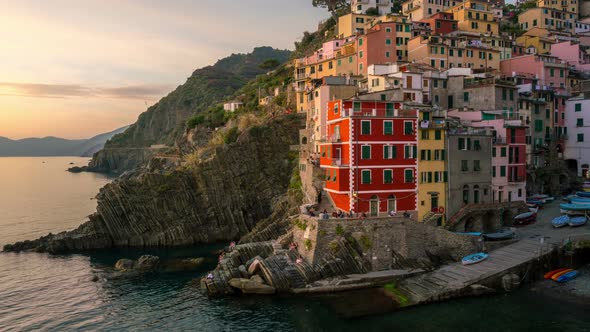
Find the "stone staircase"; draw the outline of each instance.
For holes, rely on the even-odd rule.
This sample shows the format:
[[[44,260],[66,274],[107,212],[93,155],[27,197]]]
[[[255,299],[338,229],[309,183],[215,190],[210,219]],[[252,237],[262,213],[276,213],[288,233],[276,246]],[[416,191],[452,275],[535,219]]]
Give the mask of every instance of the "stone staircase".
[[[443,215],[439,213],[429,212],[424,216],[424,217],[422,221],[425,224],[435,224],[441,219]]]

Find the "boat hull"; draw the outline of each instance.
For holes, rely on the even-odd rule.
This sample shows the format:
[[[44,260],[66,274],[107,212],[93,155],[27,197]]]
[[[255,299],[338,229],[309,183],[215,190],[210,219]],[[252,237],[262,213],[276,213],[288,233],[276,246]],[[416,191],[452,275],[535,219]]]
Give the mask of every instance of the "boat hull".
[[[556,281],[560,283],[564,283],[571,280],[576,278],[577,277],[579,273],[577,273],[579,272],[574,270],[560,276]]]
[[[573,271],[573,269],[569,268],[571,269],[567,269],[563,271],[556,273],[551,277],[552,280],[557,281],[558,278],[567,273]]]
[[[544,275],[544,279],[550,279],[556,274],[562,272],[566,270],[568,270],[568,268],[561,268],[559,269],[558,269],[548,272]]]
[[[484,253],[479,253],[471,255],[470,255],[463,258],[462,260],[462,264],[465,265],[471,265],[479,263],[485,260],[489,257],[489,255]]]

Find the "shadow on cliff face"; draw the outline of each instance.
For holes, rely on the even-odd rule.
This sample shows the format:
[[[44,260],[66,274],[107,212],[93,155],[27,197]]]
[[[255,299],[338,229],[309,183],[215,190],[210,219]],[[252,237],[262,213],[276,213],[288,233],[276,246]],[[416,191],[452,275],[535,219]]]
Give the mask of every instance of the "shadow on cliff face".
[[[3,251],[32,251],[58,253],[116,247],[163,247],[213,243],[238,239],[252,230],[259,221],[269,217],[273,212],[273,203],[287,192],[292,171],[297,165],[297,154],[290,152],[290,146],[298,143],[298,131],[303,125],[303,117],[295,114],[279,117],[245,131],[235,143],[217,146],[210,157],[188,168],[179,168],[173,171],[159,172],[145,172],[134,178],[119,179],[101,189],[97,197],[98,203],[97,212],[89,217],[89,221],[73,231],[49,235],[33,241],[27,241],[5,246]]]

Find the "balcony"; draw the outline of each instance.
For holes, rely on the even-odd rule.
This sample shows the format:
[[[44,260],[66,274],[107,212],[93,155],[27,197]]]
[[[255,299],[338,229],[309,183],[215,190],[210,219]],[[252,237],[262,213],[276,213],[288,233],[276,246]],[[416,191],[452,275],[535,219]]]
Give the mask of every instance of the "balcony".
[[[347,166],[343,163],[342,159],[332,159],[331,164],[333,166]]]
[[[424,120],[425,121],[420,121],[419,126],[420,129],[444,129],[446,126],[446,121],[444,120],[436,120],[432,121]]]
[[[525,180],[523,176],[511,176],[508,178],[508,182],[511,183],[516,183],[525,182]]]
[[[493,137],[492,142],[494,144],[503,145],[507,143],[506,138],[504,137],[499,136],[494,138]]]

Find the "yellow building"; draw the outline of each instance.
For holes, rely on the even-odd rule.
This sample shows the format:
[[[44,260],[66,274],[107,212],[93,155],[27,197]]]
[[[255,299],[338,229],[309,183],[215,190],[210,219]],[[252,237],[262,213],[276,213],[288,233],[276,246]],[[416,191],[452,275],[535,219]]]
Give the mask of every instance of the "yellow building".
[[[316,54],[305,58],[297,59],[294,62],[296,99],[297,103],[296,107],[298,112],[307,112],[311,110],[313,106],[314,95],[313,92],[319,81],[325,77],[334,76],[354,76],[358,75],[358,60],[357,56],[356,43],[353,41],[340,46],[331,57],[320,59]]]
[[[568,33],[574,33],[575,27],[575,20],[578,18],[576,13],[567,12],[550,8],[532,8],[522,13],[518,17],[518,22],[522,30],[528,30],[534,28],[546,29],[550,31],[554,31]]]
[[[338,18],[337,35],[338,37],[343,38],[359,34],[365,34],[365,24],[376,17],[368,15],[360,14],[356,14],[352,13],[350,14],[344,15]]]
[[[579,1],[586,2],[582,0],[537,0],[537,7],[550,8],[560,11],[564,11],[574,13],[579,16]]]
[[[524,34],[516,38],[516,44],[523,46],[528,49],[532,47],[536,49],[536,54],[549,54],[551,51],[551,45],[556,43],[557,41],[555,37],[549,37],[548,30],[539,28],[535,28],[528,31]]]
[[[453,14],[454,19],[458,21],[458,29],[461,31],[465,31],[478,33],[498,35],[499,33],[499,27],[497,22],[494,18],[494,13],[491,6],[488,2],[482,1],[469,0],[459,4],[446,10],[446,12]]]
[[[446,163],[447,156],[446,145],[445,117],[442,111],[424,110],[420,110],[419,123],[418,147],[419,151],[418,162],[418,195],[417,199],[418,207],[418,221],[429,222],[437,219],[444,223],[444,212],[446,208],[448,175]]]
[[[462,0],[409,0],[402,3],[402,10],[403,14],[409,17],[411,21],[416,22],[429,17],[450,7],[453,7],[462,2]]]

